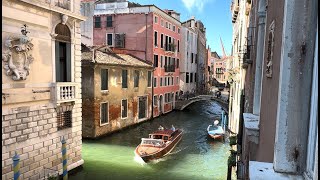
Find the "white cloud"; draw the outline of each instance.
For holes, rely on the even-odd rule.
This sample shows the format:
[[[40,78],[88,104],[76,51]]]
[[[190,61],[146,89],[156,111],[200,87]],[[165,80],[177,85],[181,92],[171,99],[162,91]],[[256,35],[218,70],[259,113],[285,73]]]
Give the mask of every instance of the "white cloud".
[[[193,8],[197,8],[199,12],[200,11],[201,12],[202,11],[204,6],[209,2],[215,1],[213,0],[182,0],[182,1],[187,9],[191,12],[191,11]]]

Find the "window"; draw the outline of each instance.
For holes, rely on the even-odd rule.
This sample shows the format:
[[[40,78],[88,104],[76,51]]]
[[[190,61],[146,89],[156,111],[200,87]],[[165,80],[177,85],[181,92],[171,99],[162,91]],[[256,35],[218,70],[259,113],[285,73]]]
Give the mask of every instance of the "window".
[[[171,24],[169,24],[169,30],[171,30]]]
[[[179,59],[177,59],[176,68],[179,68]]]
[[[122,88],[128,88],[127,78],[128,72],[127,70],[122,70]]]
[[[180,34],[180,28],[178,28],[178,34]]]
[[[167,77],[165,77],[164,80],[164,86],[167,86]]]
[[[139,112],[138,119],[146,118],[147,116],[147,106],[148,108],[147,103],[147,98],[146,96],[144,97],[139,97],[139,101],[138,105],[139,109],[138,107]]]
[[[154,20],[156,24],[157,22],[158,24],[158,17],[156,15]]]
[[[166,24],[166,28],[168,28],[168,22],[164,23]]]
[[[169,87],[170,83],[170,77],[167,77],[167,84]]]
[[[163,80],[161,76],[160,81],[160,87],[163,86]]]
[[[148,82],[147,87],[151,87],[151,83],[152,73],[151,71],[148,71]]]
[[[108,118],[109,112],[108,107],[108,103],[101,103],[100,106],[100,125],[108,124],[109,122],[109,116]]]
[[[164,22],[162,18],[161,20],[161,24],[162,28],[164,26]]]
[[[189,41],[189,31],[187,31],[187,41]]]
[[[154,33],[154,46],[157,47],[158,46],[157,42],[158,44],[157,39],[158,32],[156,30]]]
[[[176,29],[175,31],[176,28],[173,24],[173,30],[175,33]]]
[[[175,78],[171,77],[171,85],[174,85],[174,79]]]
[[[59,35],[56,36],[55,49],[55,54],[56,74],[56,82],[71,82],[71,66],[72,68],[71,61],[71,46],[70,41],[71,43],[71,37],[69,28],[65,25],[64,25],[60,23],[56,26],[55,33]]]
[[[72,127],[72,111],[67,111],[63,112],[57,113],[57,129],[60,130]]]
[[[161,45],[161,48],[165,47],[163,45],[163,34],[161,34],[161,40],[160,38],[161,43],[160,41]]]
[[[180,52],[180,40],[178,40],[178,43],[177,48],[178,46],[177,52]]]
[[[190,73],[190,83],[194,82],[193,81],[193,73]]]
[[[122,113],[121,114],[121,118],[126,118],[128,115],[128,110],[127,112],[128,108],[128,103],[127,99],[121,101],[123,102],[120,104],[122,104],[121,109]]]
[[[195,62],[197,65],[197,54],[195,54]]]
[[[176,84],[179,85],[179,77],[176,77]]]
[[[113,34],[109,34],[108,32],[107,37],[107,45],[112,46],[113,46]]]
[[[189,73],[187,71],[186,76],[186,83],[189,83]]]
[[[107,16],[107,22],[106,27],[112,27],[112,16]]]
[[[101,69],[101,90],[108,90],[108,69]]]
[[[134,87],[139,87],[139,73],[141,73],[137,70],[135,70],[134,73]]]
[[[160,56],[160,67],[163,68],[163,56]]]
[[[158,67],[158,55],[154,55],[154,67]]]
[[[95,26],[93,27],[97,28],[101,28],[101,17],[100,16],[98,17],[93,18],[95,19]]]
[[[154,81],[153,85],[154,83],[154,87],[157,87],[157,78],[155,76]]]
[[[193,63],[193,58],[194,54],[192,52],[191,54],[191,63]]]
[[[155,95],[154,98],[153,102],[154,106],[158,106],[158,96]]]
[[[169,57],[165,56],[165,62],[164,66],[167,67],[168,63],[167,60],[168,62],[168,58]]]
[[[115,34],[115,47],[122,48],[126,47],[125,46],[125,34]],[[112,42],[112,37],[110,38],[111,40],[111,44]]]

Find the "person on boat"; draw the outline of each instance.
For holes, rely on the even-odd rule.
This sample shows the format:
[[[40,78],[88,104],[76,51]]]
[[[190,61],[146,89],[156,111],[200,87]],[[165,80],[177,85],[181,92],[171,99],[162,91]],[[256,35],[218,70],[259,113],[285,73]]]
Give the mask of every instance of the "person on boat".
[[[164,128],[160,125],[161,126],[157,129],[160,130],[164,130]]]
[[[216,120],[214,122],[214,126],[218,126],[219,122],[220,121]]]
[[[172,124],[171,130],[175,131],[175,128]]]

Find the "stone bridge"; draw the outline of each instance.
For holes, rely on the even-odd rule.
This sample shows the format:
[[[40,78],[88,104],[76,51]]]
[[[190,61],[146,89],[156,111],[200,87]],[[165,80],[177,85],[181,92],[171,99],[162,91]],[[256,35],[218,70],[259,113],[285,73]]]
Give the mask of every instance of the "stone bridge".
[[[200,101],[215,101],[219,103],[224,110],[224,111],[228,112],[228,106],[229,108],[228,102],[226,98],[216,98],[215,96],[211,95],[198,95],[198,96],[191,98],[183,100],[180,100],[176,101],[175,108],[175,109],[179,110],[183,110],[184,109],[191,104]]]

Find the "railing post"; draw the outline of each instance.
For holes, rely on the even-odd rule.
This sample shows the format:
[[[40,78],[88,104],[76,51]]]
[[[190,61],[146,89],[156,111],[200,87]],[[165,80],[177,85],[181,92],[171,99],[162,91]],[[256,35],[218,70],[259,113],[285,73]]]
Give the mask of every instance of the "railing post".
[[[20,158],[19,156],[16,151],[15,154],[13,158],[12,157],[13,161],[14,176],[14,180],[20,180],[20,166],[19,164]]]
[[[67,157],[66,150],[67,152],[66,146],[66,142],[64,138],[64,136],[61,142],[62,144],[62,151],[63,167],[63,180],[68,180],[68,176],[67,163]]]

